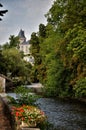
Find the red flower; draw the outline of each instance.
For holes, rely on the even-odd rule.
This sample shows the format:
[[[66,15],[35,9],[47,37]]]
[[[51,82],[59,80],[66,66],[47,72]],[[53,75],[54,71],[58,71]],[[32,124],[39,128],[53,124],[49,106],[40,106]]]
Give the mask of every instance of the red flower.
[[[19,113],[17,111],[16,114],[17,118],[19,115]]]
[[[35,123],[35,124],[40,123],[41,123],[46,120],[46,117],[43,111],[42,111],[36,107],[32,106],[24,105],[20,107],[15,108],[17,107],[13,107],[12,110],[12,112],[16,119],[22,121],[23,121],[27,123],[29,124],[27,125],[31,125]]]

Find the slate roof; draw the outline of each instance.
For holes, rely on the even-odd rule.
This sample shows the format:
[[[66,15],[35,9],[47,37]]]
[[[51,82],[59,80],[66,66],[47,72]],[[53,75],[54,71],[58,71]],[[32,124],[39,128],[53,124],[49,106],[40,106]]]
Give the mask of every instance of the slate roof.
[[[29,43],[29,41],[24,41],[19,45],[28,45]]]
[[[20,39],[21,38],[25,38],[25,35],[23,30],[21,29],[18,35]]]

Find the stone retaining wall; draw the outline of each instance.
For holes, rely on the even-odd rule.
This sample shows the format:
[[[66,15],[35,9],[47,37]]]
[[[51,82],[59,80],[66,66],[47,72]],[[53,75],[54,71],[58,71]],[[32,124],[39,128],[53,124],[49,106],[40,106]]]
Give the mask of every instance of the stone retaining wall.
[[[12,117],[10,109],[6,102],[0,97],[0,130],[15,130],[15,127],[13,117]]]
[[[41,130],[38,128],[21,128],[21,130]]]

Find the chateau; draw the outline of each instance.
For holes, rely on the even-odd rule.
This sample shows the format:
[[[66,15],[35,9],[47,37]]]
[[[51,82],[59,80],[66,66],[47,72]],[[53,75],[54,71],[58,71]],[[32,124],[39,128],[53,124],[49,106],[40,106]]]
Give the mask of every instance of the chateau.
[[[26,38],[23,30],[21,29],[18,35],[20,43],[19,45],[19,49],[22,53],[23,51],[24,56],[24,60],[31,63],[33,66],[34,60],[34,59],[31,54],[30,51],[30,46],[31,46],[28,39],[28,41],[26,41]]]

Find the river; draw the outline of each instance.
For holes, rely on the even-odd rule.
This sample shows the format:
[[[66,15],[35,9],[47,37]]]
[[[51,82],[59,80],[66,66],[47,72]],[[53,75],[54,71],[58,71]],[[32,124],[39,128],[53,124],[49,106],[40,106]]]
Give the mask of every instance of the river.
[[[46,98],[41,98],[37,100],[36,104],[44,111],[47,116],[49,122],[57,129],[54,130],[86,130],[86,105],[79,102],[75,102],[74,100],[64,100],[60,99]],[[15,97],[17,96],[13,93],[8,93],[8,95]]]
[[[36,104],[44,111],[47,116],[49,122],[57,129],[54,130],[86,130],[86,105],[82,103],[78,102],[73,101],[75,100],[65,100],[61,99],[45,98],[41,98],[37,100]],[[31,88],[35,87],[34,88],[40,87],[40,84],[33,84],[31,85],[26,86],[29,88],[33,87]],[[16,98],[16,94],[14,93],[9,93],[7,94],[13,97]]]
[[[72,101],[68,100],[70,101],[67,100],[65,101],[61,99],[57,99],[45,98],[40,98],[37,102],[38,106],[45,112],[48,118],[48,121],[53,124],[55,128],[58,128],[55,130],[86,130],[86,106],[83,104],[77,103],[71,100]]]

